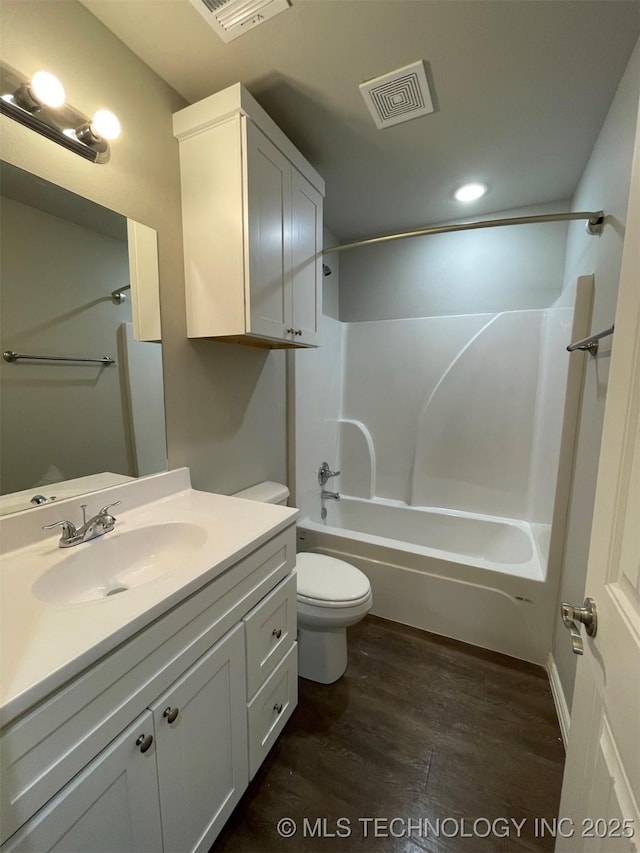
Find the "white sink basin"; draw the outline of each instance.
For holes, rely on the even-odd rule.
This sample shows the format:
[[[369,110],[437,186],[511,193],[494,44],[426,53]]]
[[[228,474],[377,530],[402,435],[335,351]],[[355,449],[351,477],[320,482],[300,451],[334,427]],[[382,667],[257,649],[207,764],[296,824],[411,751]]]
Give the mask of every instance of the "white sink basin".
[[[73,547],[54,565],[37,578],[32,587],[32,595],[44,602],[58,604],[73,604],[110,597],[150,582],[177,568],[202,548],[208,538],[206,529],[196,524],[184,522],[168,522],[121,532],[114,531],[96,539]]]

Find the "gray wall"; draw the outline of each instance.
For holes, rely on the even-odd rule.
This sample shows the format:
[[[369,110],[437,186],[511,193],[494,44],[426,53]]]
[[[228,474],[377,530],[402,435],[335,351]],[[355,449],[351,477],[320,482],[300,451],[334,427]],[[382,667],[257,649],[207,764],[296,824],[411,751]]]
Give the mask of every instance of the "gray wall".
[[[191,342],[186,339],[178,148],[172,133],[172,114],[186,103],[75,0],[45,1],[4,0],[0,6],[3,60],[27,76],[44,67],[61,77],[71,104],[90,116],[98,106],[107,106],[119,115],[123,130],[121,138],[112,144],[112,160],[105,166],[96,166],[2,116],[3,159],[156,229],[158,234],[169,467],[189,465],[195,487],[227,493],[265,478],[282,481],[286,475],[285,355],[207,341]],[[217,81],[210,80],[212,93]]]
[[[610,326],[614,320],[623,246],[640,84],[640,48],[637,43],[573,200],[573,209],[604,209],[607,215],[606,225],[600,238],[590,238],[578,224],[570,227],[567,249],[565,288],[571,288],[580,274],[595,273],[595,293],[591,331],[597,332]],[[558,604],[564,600],[579,605],[589,593],[585,588],[596,481],[608,380],[609,358],[612,339],[603,340],[597,359],[584,355],[585,369],[582,402],[577,441]],[[569,709],[572,701],[576,663],[567,632],[558,617],[553,644],[553,654]],[[629,235],[630,239],[637,240],[637,235]]]
[[[327,316],[335,319],[339,319],[340,267],[340,253],[328,254],[323,257],[323,264],[331,270],[331,274],[327,276],[323,276],[323,288],[322,313]],[[340,241],[326,226],[323,233],[323,247],[329,247],[338,245]]]
[[[0,364],[2,380],[1,451],[2,493],[13,492],[39,485],[52,465],[61,473],[57,479],[69,479],[104,471],[131,475],[131,460],[126,438],[122,403],[121,366],[117,348],[117,330],[122,322],[131,322],[131,302],[116,307],[109,297],[110,292],[128,281],[128,244],[4,197],[0,197],[2,230],[0,236],[1,348],[25,353],[114,357],[116,365],[105,369],[97,365],[41,363]]]
[[[567,230],[566,224],[554,223],[478,230],[400,240],[341,252],[340,319],[344,322],[505,311],[548,307],[561,293]],[[484,219],[552,212],[570,209],[568,201],[497,213],[475,219]]]

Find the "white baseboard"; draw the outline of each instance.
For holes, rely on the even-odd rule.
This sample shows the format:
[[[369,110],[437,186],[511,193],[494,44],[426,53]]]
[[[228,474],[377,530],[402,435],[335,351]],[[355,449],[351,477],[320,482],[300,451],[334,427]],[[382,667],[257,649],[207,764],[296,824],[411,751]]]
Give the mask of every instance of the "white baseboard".
[[[570,712],[566,700],[555,661],[551,652],[549,652],[547,659],[546,667],[556,710],[558,718],[565,750],[567,749],[570,724]]]

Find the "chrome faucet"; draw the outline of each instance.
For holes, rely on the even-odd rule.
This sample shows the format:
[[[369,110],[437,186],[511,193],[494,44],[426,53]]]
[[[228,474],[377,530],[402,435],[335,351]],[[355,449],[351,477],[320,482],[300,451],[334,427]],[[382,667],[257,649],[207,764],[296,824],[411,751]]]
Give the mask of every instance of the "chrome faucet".
[[[86,504],[80,506],[83,512],[83,525],[77,529],[73,523],[65,519],[43,527],[46,530],[61,526],[63,530],[57,547],[64,548],[71,547],[89,541],[113,530],[116,520],[114,516],[109,513],[110,508],[122,502],[117,500],[115,503],[105,506],[94,516],[86,521]]]
[[[321,487],[325,486],[329,479],[337,476],[342,472],[338,471],[332,471],[326,461],[323,461],[320,466],[318,470],[318,483]]]
[[[323,489],[321,492],[321,500],[327,500],[327,499],[339,501],[341,498],[340,494],[337,492],[328,491]]]

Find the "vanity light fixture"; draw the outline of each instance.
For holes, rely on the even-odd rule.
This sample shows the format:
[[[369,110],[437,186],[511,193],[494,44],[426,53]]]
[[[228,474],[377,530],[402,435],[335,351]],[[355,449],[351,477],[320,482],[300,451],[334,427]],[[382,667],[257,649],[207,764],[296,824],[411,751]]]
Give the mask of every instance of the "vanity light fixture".
[[[116,116],[107,109],[99,109],[91,119],[66,103],[66,93],[63,85],[54,75],[46,71],[37,71],[30,80],[4,64],[0,64],[0,113],[17,121],[49,139],[93,162],[103,164],[110,159],[109,141],[116,139],[120,134],[120,124]]]
[[[464,202],[469,202],[477,200],[487,192],[487,186],[484,184],[476,182],[460,186],[454,193],[454,197],[457,201]]]

